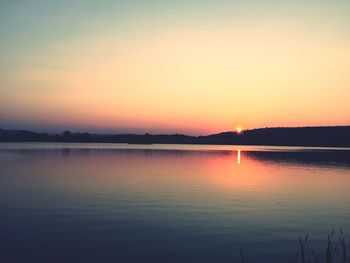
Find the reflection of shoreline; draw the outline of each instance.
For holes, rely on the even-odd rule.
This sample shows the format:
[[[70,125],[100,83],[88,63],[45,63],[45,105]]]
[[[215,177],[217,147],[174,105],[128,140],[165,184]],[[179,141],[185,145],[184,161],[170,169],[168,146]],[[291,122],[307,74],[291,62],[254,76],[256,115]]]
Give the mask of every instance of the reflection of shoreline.
[[[59,148],[55,149],[51,148],[43,149],[28,148],[26,149],[0,149],[0,154],[10,154],[40,156],[60,156],[64,157],[75,156],[79,157],[90,156],[117,156],[121,155],[146,156],[203,156],[232,156],[231,158],[236,159],[237,164],[241,164],[245,162],[245,159],[250,159],[262,162],[292,164],[327,167],[335,167],[350,168],[350,151],[340,150],[313,150],[309,149],[305,150],[285,150],[277,151],[277,149],[269,150],[263,149],[260,151],[255,149],[253,150],[247,150],[240,148],[236,150],[230,149],[215,150],[215,149],[210,150],[206,149],[201,150],[197,149],[188,149],[184,150],[180,149],[129,149],[77,148]]]
[[[308,166],[333,167],[350,168],[350,152],[346,151],[284,151],[280,152],[276,151],[245,151],[245,156],[253,159],[258,161],[276,163],[292,164],[296,164]]]
[[[221,155],[228,156],[234,153],[232,150],[188,150],[166,149],[101,149],[67,148],[61,148],[57,149],[0,149],[0,154],[5,153],[12,154],[10,153],[26,155],[24,154],[37,155],[70,155],[74,156],[97,155],[123,155],[127,154],[134,155],[167,155],[171,156],[172,155],[176,156],[183,155]]]

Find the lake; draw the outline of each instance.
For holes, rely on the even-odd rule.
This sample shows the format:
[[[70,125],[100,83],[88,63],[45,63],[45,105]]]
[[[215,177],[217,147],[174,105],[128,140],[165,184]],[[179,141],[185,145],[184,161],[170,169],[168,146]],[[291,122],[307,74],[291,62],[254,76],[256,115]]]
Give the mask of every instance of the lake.
[[[323,248],[328,232],[340,228],[348,234],[350,230],[350,149],[255,146],[162,145],[31,143],[0,143],[0,231],[1,235],[0,252],[0,262],[212,262],[241,262],[238,250],[242,249],[248,262],[285,262],[298,250],[298,237],[304,237],[308,232],[310,242],[315,249]]]

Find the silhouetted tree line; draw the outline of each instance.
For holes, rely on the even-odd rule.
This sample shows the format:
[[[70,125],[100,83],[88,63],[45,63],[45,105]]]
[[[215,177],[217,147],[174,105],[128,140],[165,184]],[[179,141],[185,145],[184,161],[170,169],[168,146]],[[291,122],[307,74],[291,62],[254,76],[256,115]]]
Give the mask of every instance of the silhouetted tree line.
[[[65,131],[60,134],[36,133],[36,132],[21,130],[4,130],[0,129],[0,142],[73,142],[118,143],[141,144],[207,144],[230,145],[236,144],[241,145],[265,145],[304,146],[322,146],[345,147],[350,147],[350,126],[331,126],[329,127],[308,127],[286,128],[266,128],[247,130],[240,134],[233,132],[226,132],[205,136],[190,136],[181,134],[163,135],[156,135],[146,134],[142,135],[132,134],[105,134],[73,133],[69,131]]]

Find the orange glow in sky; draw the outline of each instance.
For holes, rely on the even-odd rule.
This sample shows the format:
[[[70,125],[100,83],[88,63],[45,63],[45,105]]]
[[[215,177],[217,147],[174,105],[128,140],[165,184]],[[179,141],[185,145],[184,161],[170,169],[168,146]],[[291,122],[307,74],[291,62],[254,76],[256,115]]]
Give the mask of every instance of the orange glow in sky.
[[[245,1],[151,1],[149,5],[131,1],[109,1],[103,5],[96,1],[78,1],[81,8],[71,8],[71,1],[64,0],[58,5],[50,1],[43,3],[39,10],[31,0],[19,6],[15,1],[7,1],[0,9],[3,14],[0,28],[0,128],[24,128],[42,130],[66,130],[114,132],[205,134],[233,130],[232,123],[243,122],[246,129],[280,126],[350,125],[350,35],[349,1],[315,1],[311,2],[283,1],[276,5],[269,1],[255,1],[253,5]],[[244,127],[235,129],[239,134]],[[71,10],[82,10],[78,14]]]

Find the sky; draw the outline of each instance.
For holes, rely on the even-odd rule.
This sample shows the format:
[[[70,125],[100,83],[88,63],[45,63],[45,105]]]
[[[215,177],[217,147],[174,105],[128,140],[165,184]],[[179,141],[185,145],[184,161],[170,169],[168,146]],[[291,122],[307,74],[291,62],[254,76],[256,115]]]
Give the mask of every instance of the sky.
[[[239,124],[246,129],[263,127],[341,125],[350,125],[350,1],[335,0],[331,1],[281,1],[176,0],[130,0],[126,1],[108,0],[63,0],[59,1],[35,0],[0,0],[0,128],[27,129],[42,131],[60,131],[64,130],[97,132],[170,133],[204,134],[232,130]]]

